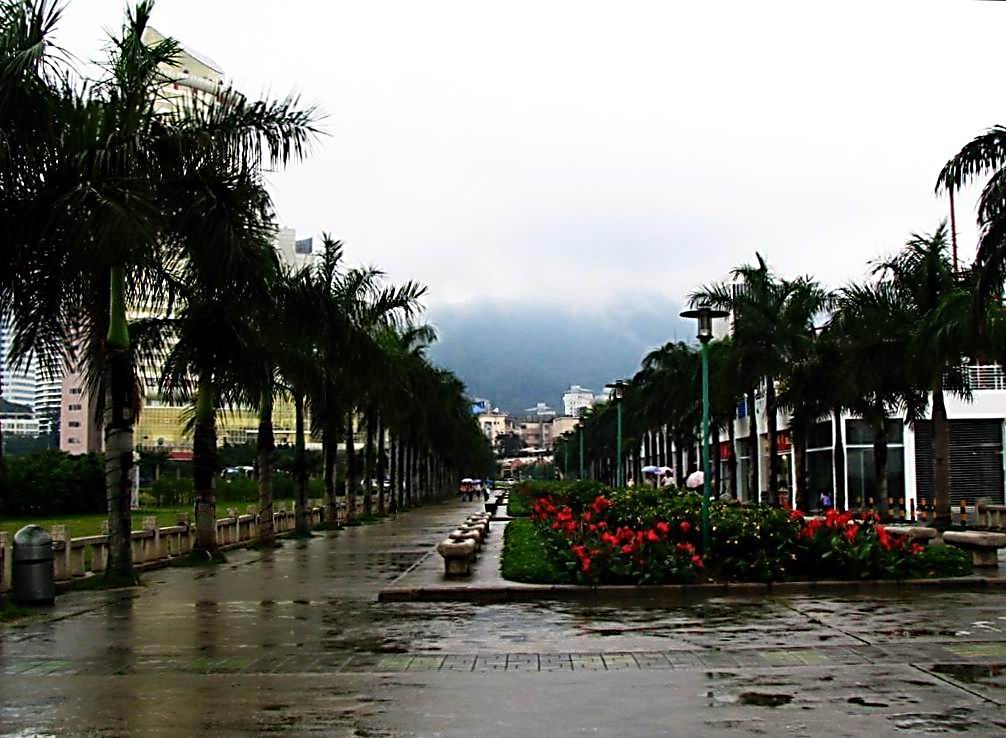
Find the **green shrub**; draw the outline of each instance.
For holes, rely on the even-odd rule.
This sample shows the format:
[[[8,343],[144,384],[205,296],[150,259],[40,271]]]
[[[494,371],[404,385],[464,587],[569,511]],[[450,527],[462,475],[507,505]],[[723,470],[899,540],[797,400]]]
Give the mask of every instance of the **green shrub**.
[[[506,579],[519,582],[551,584],[571,583],[573,578],[570,572],[557,564],[547,547],[547,541],[538,528],[530,520],[513,520],[505,527],[501,568],[502,576]]]
[[[531,483],[522,484],[514,493],[530,507],[531,519],[514,529],[523,542],[535,530],[536,540],[523,546],[573,581],[595,584],[688,582],[696,579],[704,570],[715,579],[766,582],[797,578],[822,579],[902,579],[911,577],[962,576],[971,572],[970,557],[951,547],[924,547],[888,533],[875,516],[830,511],[826,516],[808,519],[800,512],[761,506],[742,506],[715,501],[710,504],[710,549],[700,556],[702,500],[698,494],[665,488],[640,487],[610,490],[593,483]],[[526,562],[512,565],[522,572],[532,566]],[[504,575],[511,570],[504,551]]]
[[[914,558],[912,575],[918,577],[948,577],[967,576],[973,573],[972,557],[969,553],[959,548],[948,545],[930,545]]]
[[[102,454],[70,455],[57,450],[47,450],[13,458],[6,459],[6,474],[0,496],[4,503],[3,515],[13,517],[47,516],[69,514],[101,513],[106,510],[104,458]]]
[[[721,578],[729,580],[766,582],[785,579],[793,567],[796,555],[795,538],[800,526],[784,510],[763,506],[745,508],[735,505],[724,505],[716,503],[711,508],[711,554],[708,558],[712,567],[717,570]]]

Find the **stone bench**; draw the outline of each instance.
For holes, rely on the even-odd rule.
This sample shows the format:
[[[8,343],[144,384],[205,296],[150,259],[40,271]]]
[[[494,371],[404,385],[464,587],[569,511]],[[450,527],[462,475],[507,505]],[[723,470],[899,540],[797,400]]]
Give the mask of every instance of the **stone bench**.
[[[437,545],[437,552],[443,557],[445,566],[445,577],[459,577],[470,576],[472,571],[472,563],[475,557],[476,549],[476,543],[473,539],[461,540],[454,540],[449,538]]]
[[[476,530],[464,530],[459,528],[452,531],[448,534],[448,539],[454,541],[472,541],[475,547],[475,554],[481,549],[482,540],[480,532]]]
[[[953,545],[971,553],[974,567],[998,567],[998,549],[1006,547],[1006,533],[997,533],[977,531],[948,531],[943,534],[943,540],[946,544]]]
[[[899,537],[903,536],[907,537],[909,543],[918,543],[921,545],[926,545],[938,537],[938,531],[934,528],[922,526],[892,526],[888,525],[883,527],[887,533],[893,536]]]

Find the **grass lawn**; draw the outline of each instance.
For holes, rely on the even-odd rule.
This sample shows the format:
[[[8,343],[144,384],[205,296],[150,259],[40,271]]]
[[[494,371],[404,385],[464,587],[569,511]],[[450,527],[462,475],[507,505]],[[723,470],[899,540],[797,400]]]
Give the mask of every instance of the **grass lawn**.
[[[100,534],[103,521],[107,519],[107,514],[96,514],[23,518],[0,518],[0,531],[7,531],[11,536],[24,525],[35,523],[49,530],[55,525],[67,525],[70,537],[80,537]],[[159,527],[168,527],[176,524],[178,513],[192,513],[191,505],[179,507],[158,508],[134,510],[132,514],[132,530],[139,530],[142,526],[143,517],[157,515]],[[217,517],[224,517],[228,507],[234,506],[241,512],[247,509],[248,503],[217,503]],[[285,502],[288,510],[293,510],[293,500],[278,500],[273,504],[276,510],[280,502]]]
[[[508,580],[529,583],[558,584],[573,583],[570,573],[557,566],[549,557],[543,541],[538,534],[536,527],[530,520],[518,519],[510,522],[505,529],[501,571],[503,577]]]

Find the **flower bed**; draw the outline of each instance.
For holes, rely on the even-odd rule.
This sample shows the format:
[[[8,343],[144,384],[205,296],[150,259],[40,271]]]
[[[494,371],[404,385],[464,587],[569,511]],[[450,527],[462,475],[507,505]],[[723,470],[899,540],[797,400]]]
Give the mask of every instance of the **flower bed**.
[[[654,584],[705,581],[779,581],[789,579],[897,579],[932,576],[958,576],[970,573],[970,559],[961,551],[948,547],[925,548],[889,534],[874,516],[831,512],[824,518],[805,518],[803,513],[762,506],[744,507],[717,502],[711,503],[711,550],[701,553],[701,499],[697,494],[648,488],[612,490],[591,482],[555,485],[539,483],[517,490],[532,502],[531,524],[506,543],[503,565],[504,577],[509,570],[521,581],[556,582],[555,572],[564,572],[566,582],[589,584]],[[531,567],[513,566],[512,561],[528,557],[528,546],[547,558],[549,575],[547,581]]]

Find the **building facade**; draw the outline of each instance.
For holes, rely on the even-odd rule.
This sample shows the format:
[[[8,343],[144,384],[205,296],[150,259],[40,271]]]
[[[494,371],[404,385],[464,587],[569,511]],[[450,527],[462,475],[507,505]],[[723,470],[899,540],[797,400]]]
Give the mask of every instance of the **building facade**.
[[[599,399],[593,391],[582,387],[578,385],[571,385],[563,394],[562,398],[564,411],[564,415],[575,418],[580,416],[585,410],[591,407]]]

